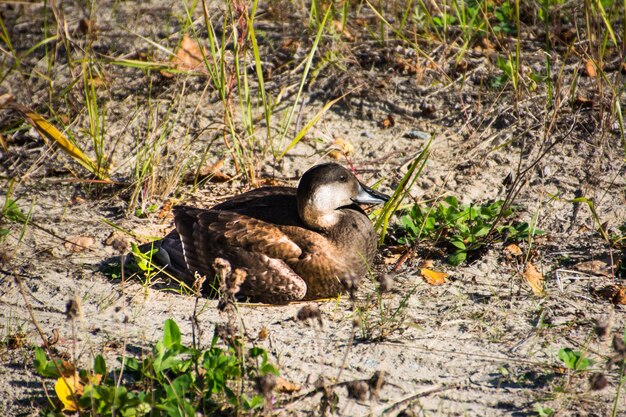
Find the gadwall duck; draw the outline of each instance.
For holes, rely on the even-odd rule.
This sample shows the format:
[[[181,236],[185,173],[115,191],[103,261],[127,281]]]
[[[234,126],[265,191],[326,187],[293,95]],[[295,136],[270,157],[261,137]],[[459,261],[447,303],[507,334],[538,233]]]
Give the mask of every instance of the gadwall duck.
[[[227,260],[233,270],[237,268],[245,271],[245,279],[236,296],[266,303],[284,303],[296,300],[336,297],[345,290],[345,283],[364,276],[375,255],[377,238],[370,220],[358,204],[376,204],[386,202],[389,197],[360,183],[350,170],[335,163],[326,163],[312,167],[302,177],[297,188],[285,187],[263,187],[244,193],[207,210],[183,206],[174,207],[175,230],[154,245],[158,250],[153,257],[157,262],[167,266],[170,272],[188,282],[192,282],[196,272],[201,276],[214,277],[216,273],[213,267],[217,258]],[[212,281],[208,284],[215,289],[220,284]]]

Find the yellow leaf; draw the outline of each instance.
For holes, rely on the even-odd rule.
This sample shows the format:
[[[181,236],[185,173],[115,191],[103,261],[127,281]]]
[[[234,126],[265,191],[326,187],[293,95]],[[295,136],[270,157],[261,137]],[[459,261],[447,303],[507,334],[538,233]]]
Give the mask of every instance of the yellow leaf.
[[[330,147],[329,156],[335,159],[339,159],[343,156],[351,156],[354,152],[354,145],[350,142],[341,138],[337,138],[331,143]]]
[[[78,405],[76,401],[82,395],[84,387],[77,372],[73,375],[59,378],[55,384],[54,388],[57,396],[64,405],[63,411],[78,411]]]
[[[531,288],[533,293],[538,296],[544,296],[543,285],[543,276],[541,272],[537,270],[537,269],[532,263],[528,262],[525,267],[523,275],[524,278]]]
[[[447,282],[446,281],[445,278],[449,276],[449,274],[442,272],[435,271],[427,268],[421,268],[420,271],[421,274],[430,285],[441,285]]]
[[[301,390],[301,386],[297,384],[285,379],[281,377],[276,377],[276,385],[274,390],[281,393],[286,393],[290,394]]]
[[[13,104],[12,107],[22,115],[28,123],[32,125],[42,138],[48,143],[52,141],[56,142],[64,151],[85,168],[100,179],[108,179],[107,175],[92,159],[87,156],[78,148],[62,133],[54,126],[37,113],[21,105]]]

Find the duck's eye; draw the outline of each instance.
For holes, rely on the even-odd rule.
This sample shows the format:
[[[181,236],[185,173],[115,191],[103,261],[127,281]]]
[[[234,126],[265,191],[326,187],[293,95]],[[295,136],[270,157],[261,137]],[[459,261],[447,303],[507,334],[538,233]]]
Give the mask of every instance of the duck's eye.
[[[339,179],[340,181],[341,182],[345,182],[347,181],[347,177],[343,175],[342,176],[341,175]]]

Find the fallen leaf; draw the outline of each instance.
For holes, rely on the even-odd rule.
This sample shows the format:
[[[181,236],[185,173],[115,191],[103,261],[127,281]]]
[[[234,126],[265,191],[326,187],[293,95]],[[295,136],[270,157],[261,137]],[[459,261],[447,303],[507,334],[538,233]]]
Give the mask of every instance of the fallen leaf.
[[[37,113],[22,105],[9,103],[12,108],[22,115],[25,120],[34,127],[37,132],[44,140],[47,144],[55,143],[76,161],[100,179],[108,180],[108,175],[105,169],[87,156],[77,147],[62,133],[53,125]]]
[[[119,231],[113,231],[105,241],[105,245],[113,247],[116,250],[121,253],[127,252],[130,248],[130,244],[127,236]]]
[[[606,262],[602,260],[593,260],[579,263],[573,266],[573,269],[578,271],[592,275],[598,275],[612,277],[610,265]]]
[[[420,266],[423,268],[425,268],[432,269],[434,266],[434,261],[430,259],[427,259],[422,261]]]
[[[394,126],[395,126],[395,117],[394,119],[393,115],[389,114],[386,118],[381,121],[378,122],[378,126],[383,129],[390,128]]]
[[[504,249],[505,254],[515,257],[522,256],[523,252],[519,246],[515,244],[508,244]]]
[[[590,59],[586,61],[585,66],[585,74],[591,78],[593,78],[597,76],[595,66],[592,60]]]
[[[524,278],[529,285],[533,293],[538,296],[544,296],[543,285],[543,275],[538,270],[532,263],[528,262],[525,267],[523,275]]]
[[[354,145],[350,142],[341,138],[337,138],[331,143],[330,147],[329,156],[335,159],[339,159],[343,157],[347,157],[353,154],[355,149],[354,150]]]
[[[616,285],[609,285],[599,289],[593,292],[598,296],[604,298],[609,301],[615,304],[626,304],[626,286]]]
[[[268,335],[268,331],[266,327],[265,326],[261,326],[263,327],[259,330],[257,337],[257,339],[262,341],[267,339]]]
[[[341,33],[346,40],[350,42],[354,42],[355,38],[352,34],[342,22],[338,20],[333,20],[333,26],[336,32]]]
[[[397,253],[395,254],[388,254],[390,255],[384,257],[383,259],[383,263],[386,265],[396,264],[401,257],[402,257],[402,253]]]
[[[274,390],[281,393],[290,393],[297,392],[301,390],[301,386],[285,379],[281,377],[276,377],[275,381],[276,383]]]
[[[446,281],[445,278],[449,276],[449,274],[442,272],[435,271],[427,268],[421,268],[420,271],[421,274],[430,285],[441,285],[447,282]]]
[[[592,108],[594,105],[594,100],[579,95],[574,99],[573,106],[578,109],[587,108]]]
[[[92,247],[95,242],[95,238],[88,236],[75,236],[65,239],[67,240],[64,244],[65,248],[69,251],[74,253],[81,252],[88,249]]]
[[[78,400],[83,393],[84,387],[83,383],[80,380],[79,374],[77,372],[72,375],[59,378],[55,384],[54,388],[57,396],[64,405],[63,411],[78,411],[79,407],[75,400]]]
[[[190,171],[185,175],[184,179],[186,183],[193,183],[197,181],[205,180],[211,182],[217,183],[221,183],[226,182],[233,178],[229,175],[224,173],[221,169],[224,164],[225,159],[221,159],[214,164],[210,166],[201,168],[199,172],[194,172]]]
[[[205,50],[201,48],[196,40],[192,39],[189,35],[185,34],[177,51],[171,62],[174,69],[182,71],[198,71],[203,73],[207,73],[206,68],[204,65],[204,56],[207,55]],[[174,76],[171,72],[163,71],[160,73],[165,77],[170,78]]]

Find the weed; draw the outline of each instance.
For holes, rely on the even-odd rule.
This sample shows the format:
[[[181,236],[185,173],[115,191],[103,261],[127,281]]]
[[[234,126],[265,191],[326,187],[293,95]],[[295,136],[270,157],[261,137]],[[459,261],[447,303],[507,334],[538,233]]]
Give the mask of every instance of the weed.
[[[373,211],[372,215],[375,219],[374,223],[374,227],[380,234],[380,238],[379,242],[383,244],[387,231],[391,215],[397,212],[402,202],[415,182],[419,177],[427,162],[429,157],[429,151],[433,138],[431,138],[424,148],[409,165],[406,174],[404,175],[395,189],[391,197],[387,202],[382,209]]]
[[[433,207],[428,208],[418,204],[413,205],[407,213],[399,219],[400,233],[399,243],[412,245],[423,239],[427,239],[445,244],[452,251],[447,260],[452,265],[458,265],[464,262],[468,256],[476,252],[497,240],[508,242],[520,241],[544,232],[525,222],[513,222],[503,225],[497,225],[497,220],[510,217],[516,212],[515,208],[504,208],[504,201],[497,201],[493,203],[478,206],[472,205],[460,204],[455,197],[449,196],[442,202]]]
[[[538,417],[550,417],[554,415],[554,410],[549,407],[545,407],[538,404],[535,404],[534,410],[537,414]]]
[[[570,348],[561,348],[558,353],[558,357],[564,364],[566,368],[577,372],[581,372],[587,370],[593,363],[593,361],[585,356],[585,354],[579,351],[575,351]]]
[[[377,286],[376,291],[368,292],[365,300],[358,300],[354,303],[353,310],[353,327],[358,328],[360,332],[360,339],[366,341],[380,341],[388,339],[392,335],[402,334],[407,329],[406,318],[407,308],[410,300],[417,290],[417,286],[405,292],[400,299],[385,299],[384,294],[388,289],[387,277],[382,277],[376,284]]]
[[[246,412],[262,409],[266,397],[253,391],[253,382],[269,375],[279,375],[278,369],[269,362],[267,352],[259,347],[246,348],[240,340],[234,340],[230,347],[218,347],[217,330],[208,349],[197,349],[183,344],[180,329],[174,321],[167,319],[164,324],[163,336],[143,359],[128,357],[118,359],[122,364],[121,369],[109,370],[104,358],[100,355],[95,356],[91,369],[75,370],[68,364],[59,360],[50,360],[43,349],[35,348],[35,368],[40,375],[46,378],[58,378],[55,389],[66,410],[89,410],[96,415],[110,415],[139,416],[149,414],[153,416],[192,416],[198,413],[209,414],[229,408]]]

